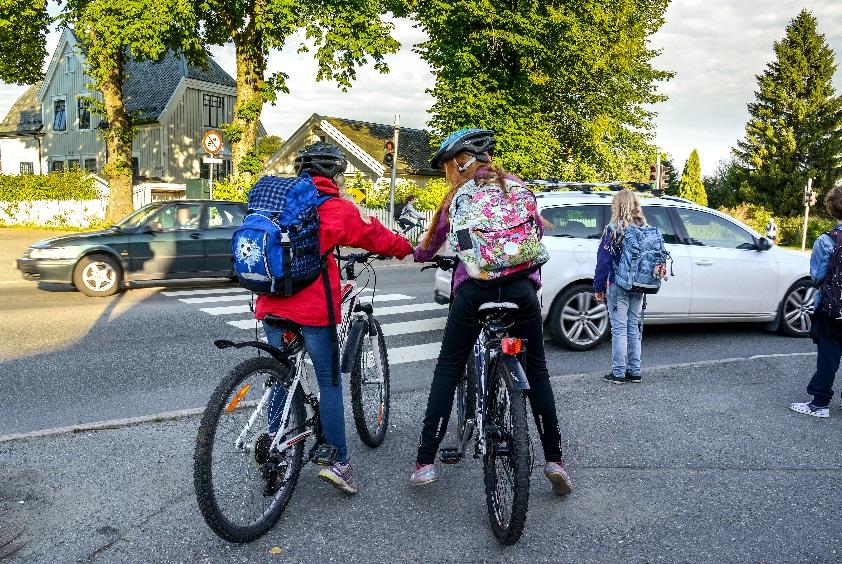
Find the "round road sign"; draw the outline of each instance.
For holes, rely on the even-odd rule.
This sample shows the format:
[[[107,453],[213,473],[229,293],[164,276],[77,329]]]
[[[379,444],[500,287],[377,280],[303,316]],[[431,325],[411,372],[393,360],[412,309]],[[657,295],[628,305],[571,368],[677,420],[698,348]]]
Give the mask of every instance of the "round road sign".
[[[215,156],[217,154],[223,149],[223,139],[220,132],[213,130],[209,130],[204,133],[202,140],[202,148],[208,153]]]

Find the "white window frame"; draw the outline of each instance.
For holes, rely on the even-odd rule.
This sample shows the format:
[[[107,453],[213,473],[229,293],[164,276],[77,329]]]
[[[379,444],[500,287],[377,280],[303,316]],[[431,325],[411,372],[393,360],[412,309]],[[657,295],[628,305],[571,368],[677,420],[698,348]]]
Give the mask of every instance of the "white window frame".
[[[95,174],[98,172],[98,168],[99,160],[96,155],[90,154],[85,154],[87,155],[82,155],[81,160],[81,167],[83,171],[87,171],[86,164],[86,160],[94,160],[96,164],[95,168],[91,173]]]
[[[19,163],[19,174],[22,175],[35,175],[34,162],[30,161],[22,161],[20,162]],[[23,169],[22,171],[24,165],[29,165],[30,171],[28,172],[23,172]]]
[[[59,161],[63,163],[62,171],[66,173],[68,169],[66,160],[64,156],[50,155],[48,158],[48,167],[47,172],[50,173],[54,172],[53,169],[53,163]]]
[[[80,131],[93,131],[93,114],[91,110],[91,104],[88,105],[88,109],[89,123],[87,128],[82,128],[80,122],[81,118],[81,114],[79,110],[79,103],[83,101],[84,93],[77,93],[74,97],[76,101],[76,116],[77,129]]]
[[[50,128],[53,133],[60,134],[66,134],[68,131],[68,127],[70,122],[69,117],[69,108],[67,102],[67,98],[66,94],[61,96],[53,96],[51,101],[50,114],[51,118],[50,123],[51,123]],[[56,115],[55,108],[56,101],[64,101],[65,111],[65,126],[64,130],[57,130],[54,128],[55,124],[55,119]]]

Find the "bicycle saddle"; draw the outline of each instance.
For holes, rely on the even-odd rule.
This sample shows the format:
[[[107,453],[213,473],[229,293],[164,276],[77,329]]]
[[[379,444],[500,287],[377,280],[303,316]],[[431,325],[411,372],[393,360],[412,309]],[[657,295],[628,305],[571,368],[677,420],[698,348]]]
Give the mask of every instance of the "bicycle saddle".
[[[269,314],[264,317],[263,321],[276,328],[284,328],[299,334],[301,330],[301,325],[290,320],[270,314]]]
[[[519,306],[511,302],[487,302],[480,305],[478,312],[485,312],[494,310],[513,311],[519,311]]]

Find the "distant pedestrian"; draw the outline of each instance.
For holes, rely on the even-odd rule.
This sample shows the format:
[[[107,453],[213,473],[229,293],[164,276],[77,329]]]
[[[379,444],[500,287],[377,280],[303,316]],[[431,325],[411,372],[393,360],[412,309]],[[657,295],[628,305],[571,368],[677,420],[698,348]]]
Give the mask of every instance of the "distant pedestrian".
[[[772,245],[776,245],[777,237],[778,227],[775,222],[774,217],[770,217],[770,218],[765,228],[765,237]]]
[[[807,387],[807,393],[814,397],[808,402],[790,404],[790,409],[799,413],[821,418],[828,418],[830,402],[833,396],[833,385],[842,355],[842,185],[838,184],[825,199],[827,211],[837,222],[837,226],[832,230],[818,237],[814,244],[810,262],[811,279],[820,288],[815,297],[810,335],[817,347],[818,352],[816,370]]]

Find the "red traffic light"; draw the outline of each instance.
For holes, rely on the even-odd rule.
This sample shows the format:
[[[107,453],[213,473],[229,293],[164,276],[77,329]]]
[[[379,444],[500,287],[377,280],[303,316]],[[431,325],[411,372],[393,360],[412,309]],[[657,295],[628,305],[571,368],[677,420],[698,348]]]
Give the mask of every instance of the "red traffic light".
[[[393,141],[389,140],[391,141],[386,141],[384,145],[384,148],[386,152],[393,152],[394,150],[394,145]]]
[[[653,182],[657,182],[657,166],[653,164],[653,165],[650,166],[650,177],[649,179],[650,183]]]

